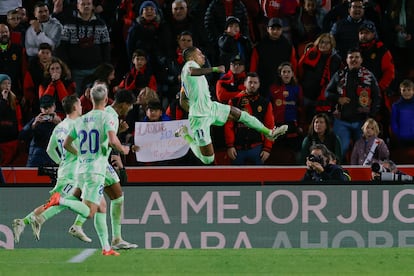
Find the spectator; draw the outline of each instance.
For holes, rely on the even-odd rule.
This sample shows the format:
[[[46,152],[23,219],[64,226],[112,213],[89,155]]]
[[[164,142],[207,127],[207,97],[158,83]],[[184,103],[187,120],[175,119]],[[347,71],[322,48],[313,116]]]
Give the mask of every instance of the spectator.
[[[298,71],[299,79],[303,89],[304,97],[305,116],[307,124],[316,113],[324,112],[331,113],[332,106],[330,102],[326,100],[325,93],[325,89],[335,72],[339,70],[341,66],[341,58],[336,52],[335,48],[336,46],[335,38],[329,33],[322,33],[315,41],[309,50],[306,51],[299,60]]]
[[[16,8],[22,6],[22,0],[4,0],[0,1],[0,24],[2,23],[6,23],[7,21],[7,12]]]
[[[224,131],[228,157],[230,158],[233,165],[244,165],[248,164],[261,165],[269,158],[273,143],[274,142],[266,138],[261,134],[243,124],[238,122],[229,121],[224,124]],[[269,100],[259,95],[260,80],[257,73],[248,73],[245,80],[244,85],[247,88],[228,101],[229,104],[246,111],[262,122],[266,127],[271,128],[274,126],[274,121],[272,107]]]
[[[189,11],[186,0],[173,0],[171,6],[171,17],[166,20],[171,34],[171,39],[169,48],[173,50],[176,46],[178,38],[182,32],[190,32],[192,35],[192,40],[196,45],[200,45],[200,41],[201,41],[200,37],[202,31],[197,28],[192,17],[190,17]]]
[[[334,153],[338,160],[339,160],[338,165],[342,159],[342,152],[340,138],[332,131],[330,117],[325,113],[319,113],[314,116],[310,125],[307,136],[303,140],[301,148],[301,165],[306,161],[306,157],[310,154],[310,147],[317,144],[323,144],[327,147],[330,152]]]
[[[330,32],[334,35],[337,45],[338,53],[344,61],[346,59],[347,51],[358,46],[358,32],[360,27],[363,23],[367,23],[374,24],[373,22],[368,20],[364,19],[364,8],[362,0],[352,0],[349,4],[348,15],[347,17],[335,23],[334,24]]]
[[[244,34],[245,36],[250,37],[248,27],[248,19],[247,10],[245,6],[241,0],[212,0],[209,5],[205,13],[204,20],[205,31],[206,31],[210,48],[208,50],[208,56],[210,60],[213,64],[219,64],[219,59],[218,42],[219,38],[222,34],[226,24],[226,19],[230,16],[237,17],[240,21],[239,25],[240,27],[240,33]]]
[[[273,18],[268,21],[267,34],[253,49],[251,60],[250,71],[257,72],[261,80],[261,89],[260,94],[265,97],[269,97],[269,88],[274,79],[278,74],[278,66],[283,62],[290,62],[293,67],[293,71],[296,72],[297,63],[295,49],[283,35],[282,37],[282,21],[278,18]]]
[[[388,159],[390,154],[387,145],[384,140],[378,137],[380,130],[377,122],[373,118],[368,118],[365,122],[362,127],[362,137],[358,140],[354,144],[351,156],[351,165],[358,165],[369,166],[373,163],[381,160]]]
[[[69,67],[72,74],[72,78],[76,84],[76,94],[80,97],[84,92],[81,90],[83,79],[92,73],[97,66],[103,62],[110,62],[110,40],[109,33],[104,21],[100,19],[94,14],[92,0],[78,0],[77,5],[78,10],[76,14],[68,19],[63,25],[61,40],[61,44],[57,49],[57,56],[61,58]]]
[[[146,114],[143,121],[148,122],[166,121],[170,121],[171,120],[163,111],[162,104],[158,101],[149,101],[146,106],[145,113]]]
[[[308,43],[313,41],[321,34],[322,30],[322,22],[324,17],[326,13],[324,9],[318,6],[316,0],[301,0],[301,5],[297,8],[292,25],[292,41],[298,53],[303,53],[303,50]]]
[[[7,25],[9,26],[10,34],[10,40],[14,43],[22,45],[24,48],[25,42],[25,37],[26,27],[22,24],[21,23],[21,17],[19,12],[15,9],[14,9],[7,12]]]
[[[328,85],[326,91],[327,99],[337,106],[334,112],[334,132],[341,138],[342,156],[344,158],[350,146],[351,136],[355,143],[362,135],[361,127],[363,123],[369,117],[375,117],[380,107],[380,93],[378,85],[374,75],[369,70],[362,66],[362,58],[359,49],[349,49],[346,60],[347,66],[335,73]]]
[[[332,164],[330,162],[329,155],[329,151],[324,144],[317,144],[310,147],[310,154],[306,159],[306,165],[307,169],[302,181],[317,182],[341,182],[348,181],[348,179],[345,175],[342,168],[338,165]]]
[[[108,89],[108,95],[109,99],[114,99],[114,95],[113,93],[114,87],[113,82],[115,79],[115,70],[114,66],[110,63],[102,63],[96,67],[93,73],[85,78],[82,87],[82,92],[83,90],[84,92],[87,87],[92,87],[93,83],[97,81],[106,85]],[[91,105],[92,107],[92,103],[91,101]]]
[[[360,47],[363,61],[362,65],[372,72],[376,78],[381,92],[381,105],[377,120],[382,127],[382,136],[384,140],[389,141],[390,135],[388,129],[390,122],[391,105],[396,99],[392,95],[394,94],[392,84],[395,77],[395,70],[393,58],[390,51],[386,47],[383,42],[379,40],[375,25],[371,23],[364,23],[360,26],[359,33],[359,49]]]
[[[69,69],[63,61],[58,58],[52,58],[51,62],[47,68],[44,81],[39,85],[39,99],[45,95],[51,95],[55,100],[55,112],[61,119],[65,119],[65,113],[62,106],[62,100],[67,96],[75,93],[75,84],[71,78],[71,74]]]
[[[350,174],[348,170],[344,169],[343,167],[338,164],[340,164],[340,160],[337,157],[333,152],[329,151],[328,155],[329,157],[329,164],[338,165],[340,166],[342,170],[346,181],[351,181],[352,179]]]
[[[303,94],[301,86],[298,83],[293,71],[293,66],[288,62],[283,62],[279,65],[276,80],[270,87],[270,99],[272,104],[275,124],[277,126],[284,125],[288,125],[288,129],[285,135],[279,138],[274,144],[274,148],[281,148],[289,149],[295,156],[293,163],[296,163],[301,146],[303,131]]]
[[[414,6],[414,2],[406,0],[404,1],[391,0],[388,4],[389,5],[386,11],[384,20],[390,29],[390,34],[391,48],[397,70],[399,81],[407,78],[414,79]]]
[[[250,60],[252,47],[249,38],[240,32],[240,21],[237,17],[229,16],[226,21],[224,30],[224,34],[221,35],[218,40],[219,56],[219,64],[224,65],[227,71],[229,70],[230,62],[233,57],[238,55],[245,60]]]
[[[396,179],[404,177],[405,176],[412,179],[412,177],[411,177],[405,173],[399,170],[395,162],[389,159],[388,159],[381,161],[372,166],[371,176],[373,181],[399,181]]]
[[[167,57],[172,56],[173,48],[170,47],[171,35],[165,22],[159,12],[155,3],[151,1],[144,1],[140,6],[138,16],[129,30],[126,43],[127,47],[128,58],[132,61],[135,49],[142,49],[146,54],[146,66],[151,69],[157,81],[157,88],[150,87],[158,92],[161,98],[167,97],[168,92],[167,77],[167,73],[165,69],[167,66]]]
[[[153,90],[157,92],[157,83],[156,78],[153,74],[152,68],[147,64],[148,57],[145,51],[140,49],[136,49],[132,55],[131,61],[134,66],[130,71],[130,72],[126,74],[124,78],[121,82],[118,87],[115,88],[115,93],[117,89],[125,89],[133,91],[136,97],[143,88],[148,87]]]
[[[238,55],[236,55],[231,59],[230,66],[230,70],[220,77],[216,84],[216,90],[217,100],[222,103],[227,103],[236,96],[242,91],[246,89],[245,84],[246,75],[246,71],[245,60]]]
[[[400,89],[401,97],[397,102],[392,105],[391,120],[391,124],[392,132],[395,136],[398,142],[398,145],[405,147],[410,146],[414,146],[414,87],[414,83],[410,80],[403,80],[400,85]]]
[[[17,100],[16,96],[11,90],[11,80],[9,76],[5,74],[0,74],[0,89],[1,93],[0,102],[0,166],[7,166],[11,165],[16,156],[18,152],[18,145],[19,147],[18,136],[19,132],[22,128],[22,116],[20,106]]]
[[[11,90],[15,93],[19,101],[20,101],[22,97],[23,77],[26,70],[27,66],[24,49],[22,45],[16,43],[12,43],[10,39],[10,34],[9,27],[4,24],[0,24],[0,72],[9,75],[13,81]]]
[[[61,37],[62,29],[62,25],[57,19],[50,16],[49,9],[46,3],[42,2],[37,2],[34,7],[34,17],[36,18],[30,21],[30,26],[26,32],[25,44],[26,52],[29,58],[29,61],[37,56],[39,47],[42,43],[48,43],[52,48],[52,50],[56,49],[59,46]]]
[[[41,43],[38,49],[37,56],[32,58],[29,63],[27,70],[24,77],[23,88],[23,98],[22,102],[24,122],[28,122],[29,120],[40,112],[39,103],[39,85],[44,82],[45,74],[50,63],[52,59],[52,47],[47,43]]]
[[[26,141],[30,139],[30,143],[28,159],[26,166],[29,167],[50,166],[57,165],[50,158],[46,152],[47,145],[51,134],[56,125],[61,122],[61,118],[55,114],[55,102],[53,97],[49,95],[46,95],[40,98],[40,113],[25,125],[19,135],[19,139]]]

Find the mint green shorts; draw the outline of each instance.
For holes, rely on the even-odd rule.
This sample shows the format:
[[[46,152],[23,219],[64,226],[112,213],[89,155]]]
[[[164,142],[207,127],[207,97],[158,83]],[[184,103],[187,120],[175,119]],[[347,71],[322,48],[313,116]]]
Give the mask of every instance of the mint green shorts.
[[[120,182],[119,176],[118,175],[114,168],[108,163],[107,165],[105,177],[105,183],[104,181],[105,187],[110,186],[116,183]]]
[[[74,180],[74,176],[70,178],[68,177],[59,177],[57,180],[56,184],[52,190],[48,193],[52,194],[56,192],[59,192],[63,198],[70,196],[72,196],[76,187],[77,187],[77,180]]]
[[[218,102],[213,102],[212,108],[209,114],[207,114],[204,116],[189,116],[189,121],[191,130],[192,130],[195,142],[199,146],[205,146],[212,143],[211,137],[210,130],[211,125],[219,126],[223,126],[227,122],[230,112],[230,106],[228,105],[222,104]]]
[[[78,174],[78,183],[80,183],[79,188],[81,189],[82,193],[81,198],[85,200],[89,201],[97,205],[100,205],[101,198],[103,197],[104,187],[105,175],[96,174],[88,173]]]

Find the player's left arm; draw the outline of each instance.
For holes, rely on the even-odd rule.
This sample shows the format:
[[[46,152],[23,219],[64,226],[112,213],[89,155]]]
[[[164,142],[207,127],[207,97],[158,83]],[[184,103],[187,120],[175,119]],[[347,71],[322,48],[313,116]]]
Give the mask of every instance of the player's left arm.
[[[108,130],[109,144],[109,145],[114,149],[125,155],[127,155],[129,152],[130,148],[131,147],[122,145],[118,137],[117,136],[115,131],[110,130],[109,132]]]
[[[215,73],[225,73],[225,66],[223,65],[219,65],[221,66],[213,67],[204,68],[190,67],[189,69],[191,77],[192,76],[200,76],[209,74],[214,72]]]

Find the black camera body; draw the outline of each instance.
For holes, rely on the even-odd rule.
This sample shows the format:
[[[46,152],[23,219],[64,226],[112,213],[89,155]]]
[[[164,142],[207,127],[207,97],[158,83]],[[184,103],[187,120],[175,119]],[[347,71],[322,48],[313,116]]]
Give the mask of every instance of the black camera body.
[[[381,164],[374,162],[373,164],[372,162],[371,168],[372,172],[378,173],[389,172],[390,172],[390,170],[382,166]]]
[[[309,161],[314,162],[320,163],[322,166],[324,162],[322,157],[313,155],[314,154],[310,154],[307,158]]]

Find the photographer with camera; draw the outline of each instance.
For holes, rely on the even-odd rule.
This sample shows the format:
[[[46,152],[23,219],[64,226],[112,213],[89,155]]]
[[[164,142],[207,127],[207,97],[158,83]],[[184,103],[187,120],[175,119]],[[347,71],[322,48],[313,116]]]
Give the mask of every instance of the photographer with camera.
[[[23,128],[19,135],[20,140],[30,141],[30,145],[28,159],[26,166],[28,167],[51,166],[56,166],[56,165],[46,152],[47,145],[53,130],[54,130],[55,126],[61,122],[61,118],[55,114],[55,100],[53,96],[45,95],[40,98],[40,108],[41,112],[35,117],[30,120]]]
[[[387,159],[382,161],[378,163],[373,163],[371,166],[371,171],[372,181],[379,181],[377,182],[386,181],[393,181],[397,182],[406,181],[413,181],[413,177],[399,170],[396,165],[392,160]]]
[[[301,181],[305,182],[307,181],[311,182],[332,181],[339,181],[344,182],[348,180],[345,176],[343,170],[339,165],[333,164],[329,162],[329,151],[325,145],[321,144],[315,144],[310,147],[310,155],[306,159],[306,163],[307,169],[305,174]]]

